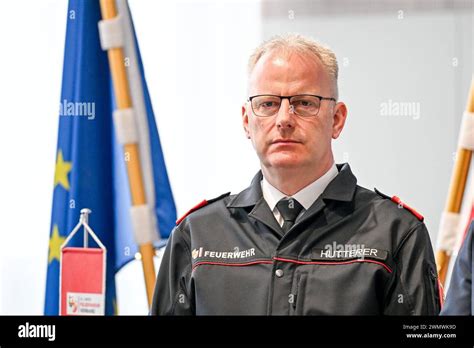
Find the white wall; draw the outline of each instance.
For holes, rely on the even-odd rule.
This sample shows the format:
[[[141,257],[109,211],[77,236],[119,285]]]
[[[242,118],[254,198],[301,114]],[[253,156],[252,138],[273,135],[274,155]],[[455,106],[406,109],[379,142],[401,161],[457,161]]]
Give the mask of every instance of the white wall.
[[[376,187],[381,191],[391,196],[396,195],[423,214],[434,243],[436,237],[440,214],[444,205],[453,163],[461,117],[464,110],[473,71],[473,13],[467,10],[447,11],[418,11],[401,7],[385,11],[370,11],[372,4],[366,1],[367,11],[362,15],[350,15],[333,5],[331,15],[321,12],[308,15],[294,8],[291,20],[291,6],[272,9],[271,13],[263,22],[264,38],[285,31],[294,31],[320,39],[334,49],[340,64],[340,99],[346,102],[349,112],[347,123],[340,139],[333,143],[337,162],[348,161],[362,185],[371,188]],[[382,112],[383,104],[389,105],[390,100],[392,104],[399,102],[410,103],[419,109],[419,114],[415,112],[405,116],[387,115]]]
[[[389,194],[396,194],[422,212],[434,238],[447,190],[461,113],[464,107],[472,66],[472,13],[456,14],[441,12],[408,12],[401,22],[395,13],[373,13],[366,15],[332,14],[328,16],[302,16],[299,9],[290,20],[287,13],[291,8],[280,8],[276,15],[262,18],[258,1],[130,1],[145,69],[179,216],[204,198],[211,198],[227,191],[237,192],[246,187],[258,168],[258,162],[240,124],[240,106],[246,96],[246,60],[251,50],[262,39],[276,33],[296,31],[318,37],[334,48],[341,63],[340,95],[349,105],[349,120],[340,140],[334,145],[337,161],[349,160],[362,185],[375,186]],[[1,167],[0,172],[0,218],[2,222],[0,237],[0,314],[41,314],[43,308],[58,118],[67,4],[66,0],[0,0],[0,96],[4,123],[0,128]],[[140,263],[131,263],[118,276],[119,313],[147,313]],[[389,100],[420,103],[420,118],[381,116],[380,104]],[[175,103],[186,95],[196,107],[188,111],[174,108]],[[455,68],[451,62],[456,55],[460,63]]]
[[[0,314],[42,313],[44,297],[50,220],[58,121],[58,115],[65,33],[67,1],[54,0],[33,0],[15,1],[1,0],[0,5],[0,99],[2,124],[0,130],[1,163],[0,168],[0,219],[2,223],[0,234]]]

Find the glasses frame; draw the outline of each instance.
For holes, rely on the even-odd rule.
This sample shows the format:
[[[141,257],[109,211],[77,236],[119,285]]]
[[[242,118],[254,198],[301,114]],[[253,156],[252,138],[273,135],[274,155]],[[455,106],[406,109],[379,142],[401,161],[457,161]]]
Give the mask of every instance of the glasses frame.
[[[309,94],[301,94],[289,96],[283,96],[268,94],[258,94],[260,95],[249,96],[247,100],[251,104],[252,112],[253,112],[255,116],[264,118],[271,117],[275,116],[279,111],[280,109],[274,114],[273,115],[265,116],[258,115],[254,110],[252,101],[254,98],[266,96],[269,97],[276,97],[280,99],[280,108],[281,108],[283,98],[284,99],[288,99],[291,107],[291,98],[297,97],[308,96],[319,98],[320,104],[322,100],[331,100],[335,102],[338,101],[334,98],[330,97],[325,97],[317,95]],[[318,111],[315,115],[309,116],[303,116],[299,114],[293,109],[293,113],[301,117],[309,118],[310,117],[315,117],[319,114],[320,106],[318,110]]]

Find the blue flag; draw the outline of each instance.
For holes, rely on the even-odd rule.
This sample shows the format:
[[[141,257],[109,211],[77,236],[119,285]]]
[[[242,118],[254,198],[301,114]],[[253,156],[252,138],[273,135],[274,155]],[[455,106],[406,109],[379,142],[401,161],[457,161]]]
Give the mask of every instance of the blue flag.
[[[92,210],[89,220],[89,224],[107,249],[107,265],[105,313],[109,315],[116,313],[115,273],[128,262],[133,259],[138,249],[134,236],[130,214],[131,200],[123,150],[116,138],[112,115],[115,105],[111,75],[106,51],[102,50],[99,37],[98,23],[101,19],[99,0],[69,0],[62,87],[59,111],[59,123],[54,182],[53,202],[50,233],[46,290],[44,311],[46,315],[57,315],[59,310],[59,294],[60,246],[79,220],[80,210],[87,207]],[[139,125],[139,144],[147,202],[153,210],[157,234],[165,241],[175,224],[176,210],[162,152],[135,34],[126,0],[119,0],[117,4],[125,24],[124,31],[129,40],[127,56],[130,60],[127,72],[133,86],[133,102]],[[82,246],[82,233],[78,233],[67,246]]]

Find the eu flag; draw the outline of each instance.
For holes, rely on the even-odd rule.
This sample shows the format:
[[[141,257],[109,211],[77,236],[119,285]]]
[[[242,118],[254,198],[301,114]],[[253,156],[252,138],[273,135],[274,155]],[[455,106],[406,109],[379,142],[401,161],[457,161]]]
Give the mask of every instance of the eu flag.
[[[98,26],[101,17],[99,0],[70,0],[68,8],[61,97],[59,111],[59,123],[54,182],[54,190],[49,244],[45,307],[45,315],[58,315],[59,297],[60,246],[78,221],[81,209],[86,207],[93,210],[88,222],[107,249],[106,314],[116,314],[115,273],[133,258],[138,249],[134,237],[130,215],[131,199],[123,151],[115,136],[112,114],[116,103],[113,92],[107,53],[101,49]],[[125,0],[118,0],[122,5],[122,16],[128,28],[133,52],[129,52],[129,72],[135,71],[134,98],[139,119],[140,153],[147,199],[153,210],[157,234],[164,241],[169,235],[176,221],[176,210],[144,75],[142,63],[128,6]],[[77,235],[71,241],[69,246],[82,246],[82,236]]]

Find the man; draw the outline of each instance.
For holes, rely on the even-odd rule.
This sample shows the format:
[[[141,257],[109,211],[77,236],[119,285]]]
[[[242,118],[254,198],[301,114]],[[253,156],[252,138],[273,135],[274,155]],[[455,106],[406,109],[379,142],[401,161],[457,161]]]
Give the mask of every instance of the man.
[[[339,137],[346,121],[347,109],[343,102],[338,102],[337,76],[338,68],[334,52],[298,34],[275,38],[262,44],[249,60],[249,98],[242,108],[243,127],[260,160],[261,169],[248,188],[236,195],[224,195],[210,201],[204,201],[179,220],[165,251],[157,280],[151,314],[166,315],[215,315],[238,314],[287,315],[312,314],[323,315],[437,314],[440,310],[434,257],[428,233],[420,215],[399,201],[358,186],[348,164],[335,165],[330,142]]]
[[[473,239],[474,231],[474,221],[472,221],[470,227],[464,240],[456,260],[453,270],[449,288],[441,315],[474,315],[474,296],[472,280],[473,268],[473,259],[474,243]]]

